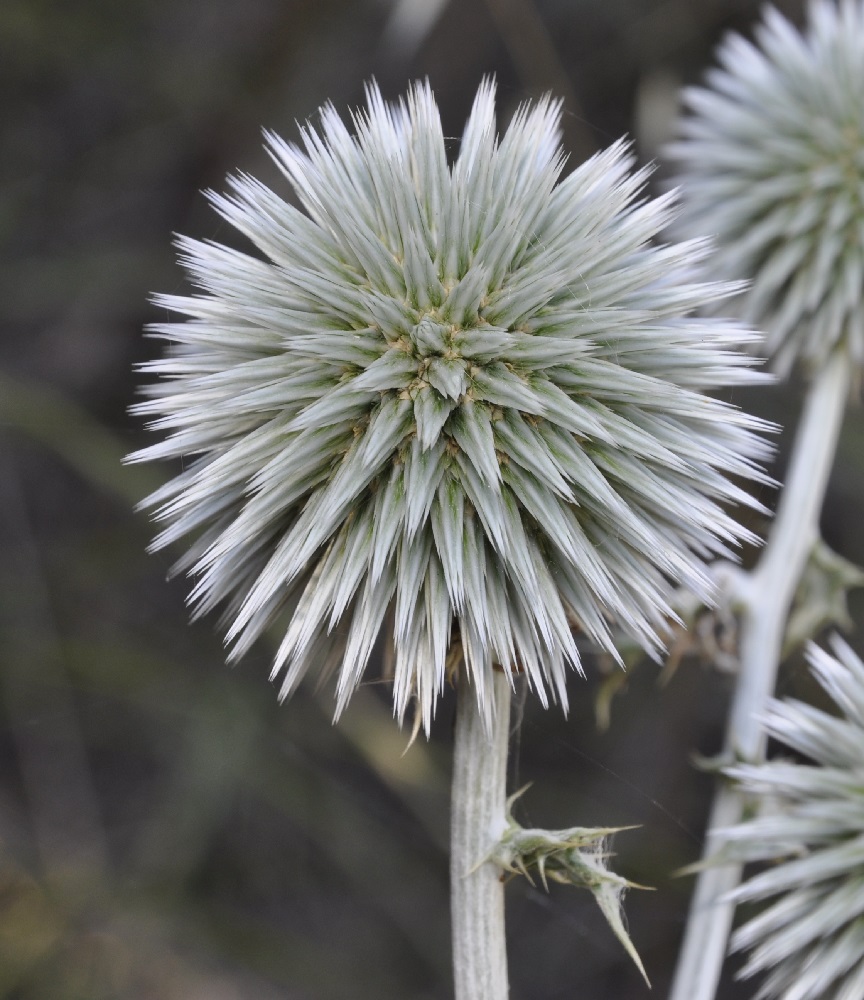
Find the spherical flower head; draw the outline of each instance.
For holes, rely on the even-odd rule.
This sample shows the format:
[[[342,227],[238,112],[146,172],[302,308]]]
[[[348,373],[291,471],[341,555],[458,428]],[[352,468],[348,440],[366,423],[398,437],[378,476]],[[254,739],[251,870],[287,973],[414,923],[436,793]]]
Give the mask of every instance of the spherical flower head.
[[[809,6],[809,25],[803,36],[775,10],[769,8],[756,34],[757,47],[736,34],[726,38],[719,50],[720,67],[709,73],[706,87],[685,90],[684,102],[689,111],[681,125],[681,139],[669,150],[681,169],[684,233],[705,233],[715,238],[719,249],[713,265],[718,276],[751,282],[737,302],[743,319],[763,329],[775,369],[785,375],[797,359],[805,369],[817,370],[831,351],[841,345],[856,366],[864,366],[864,0],[815,0]]]
[[[812,645],[808,654],[814,675],[841,712],[840,717],[794,700],[772,702],[766,721],[767,733],[813,763],[806,764],[778,759],[764,764],[733,767],[726,772],[765,805],[760,816],[723,832],[727,852],[744,861],[768,862],[770,867],[750,879],[734,893],[738,901],[772,901],[762,912],[739,929],[733,939],[733,948],[753,950],[741,976],[768,972],[756,997],[789,1000],[856,1000],[864,995],[864,712],[864,665],[846,644],[834,638],[834,657]]]
[[[749,499],[727,476],[757,477],[765,451],[758,422],[702,390],[746,384],[760,378],[738,346],[752,336],[729,322],[687,316],[729,290],[701,279],[702,242],[656,247],[648,242],[670,219],[670,199],[640,200],[645,173],[630,174],[626,147],[619,143],[560,180],[564,158],[557,144],[559,107],[548,98],[518,111],[502,139],[496,136],[493,84],[486,81],[477,94],[457,159],[449,166],[438,111],[428,85],[417,85],[398,105],[386,105],[374,85],[351,133],[331,107],[322,108],[320,130],[306,126],[301,149],[269,134],[268,149],[306,211],[298,210],[248,175],[231,180],[231,195],[209,195],[217,211],[259,249],[260,257],[184,238],[179,243],[198,294],[159,297],[160,304],[190,318],[153,327],[171,345],[166,356],[144,368],[161,377],[137,409],[169,436],[132,457],[137,460],[182,458],[185,469],[147,501],[165,525],[156,548],[191,535],[191,547],[177,567],[197,577],[191,598],[199,614],[221,604],[234,658],[273,623],[284,622],[273,675],[284,671],[283,696],[308,672],[338,667],[337,713],[360,680],[382,628],[393,651],[394,708],[400,718],[415,696],[427,730],[449,668],[463,660],[486,718],[492,719],[491,672],[524,673],[540,698],[566,702],[566,666],[580,667],[574,629],[613,653],[612,624],[655,652],[669,616],[670,587],[680,583],[709,598],[702,560],[749,536],[719,505]]]

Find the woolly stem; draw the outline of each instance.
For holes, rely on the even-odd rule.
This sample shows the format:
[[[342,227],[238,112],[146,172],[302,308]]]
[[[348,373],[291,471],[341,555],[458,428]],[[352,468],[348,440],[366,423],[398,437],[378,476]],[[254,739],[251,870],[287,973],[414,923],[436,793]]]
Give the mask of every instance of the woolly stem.
[[[762,557],[744,587],[739,672],[727,726],[725,756],[752,762],[764,759],[766,739],[761,720],[769,699],[773,696],[786,624],[793,597],[811,551],[819,536],[819,518],[850,388],[851,366],[846,352],[836,350],[810,386],[796,436],[785,485]],[[712,1000],[717,990],[735,906],[726,897],[740,882],[742,865],[732,864],[703,868],[697,881],[670,1000]],[[710,817],[703,859],[710,859],[720,848],[719,831],[741,822],[743,799],[735,787],[724,782],[717,793]]]
[[[500,867],[490,862],[482,862],[506,829],[506,780],[511,694],[508,678],[501,672],[494,673],[493,690],[495,712],[490,733],[480,712],[475,691],[471,687],[463,669],[458,688],[451,807],[451,903],[455,1000],[507,1000],[508,988],[503,886]]]

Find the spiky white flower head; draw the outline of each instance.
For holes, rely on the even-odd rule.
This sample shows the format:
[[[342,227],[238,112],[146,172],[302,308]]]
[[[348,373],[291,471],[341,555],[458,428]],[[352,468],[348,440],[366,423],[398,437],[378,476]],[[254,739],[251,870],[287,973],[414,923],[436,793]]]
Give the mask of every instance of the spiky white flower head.
[[[720,67],[708,73],[707,86],[685,90],[684,101],[689,112],[681,124],[681,140],[671,147],[670,155],[680,163],[684,233],[710,234],[719,247],[712,267],[723,278],[753,280],[737,304],[744,321],[762,327],[776,370],[785,375],[797,359],[808,369],[818,369],[835,346],[842,345],[856,366],[864,366],[864,0],[816,0],[809,5],[809,25],[803,35],[771,7],[756,31],[757,46],[734,34],[726,37],[719,50]]]
[[[229,196],[209,194],[218,213],[248,237],[263,257],[183,238],[179,245],[200,295],[159,297],[160,304],[190,318],[153,327],[171,345],[166,357],[144,367],[161,378],[136,409],[169,437],[133,456],[134,461],[183,457],[186,469],[146,501],[167,524],[154,547],[192,535],[191,547],[177,567],[198,577],[191,596],[198,614],[226,602],[224,618],[235,658],[283,614],[288,625],[274,664],[285,696],[307,672],[338,666],[337,713],[360,680],[383,626],[394,648],[394,707],[400,718],[415,695],[427,729],[452,659],[463,657],[485,717],[491,720],[491,671],[524,672],[540,698],[566,702],[566,664],[580,668],[573,626],[614,654],[610,623],[623,628],[649,650],[658,649],[672,583],[710,597],[702,560],[749,536],[719,505],[750,500],[726,475],[757,478],[766,450],[756,420],[702,391],[761,379],[738,347],[753,336],[730,322],[687,316],[730,290],[702,278],[702,242],[656,247],[648,242],[670,219],[671,199],[643,200],[644,172],[630,174],[631,159],[621,142],[559,180],[565,159],[557,144],[559,106],[548,98],[520,109],[500,141],[496,134],[493,84],[485,82],[477,94],[457,159],[449,167],[437,108],[428,85],[417,85],[397,105],[386,105],[374,85],[351,134],[330,105],[321,110],[321,129],[303,128],[304,150],[268,134],[269,150],[306,212],[296,209],[250,176],[234,178]]]
[[[864,663],[836,636],[832,644],[835,657],[811,644],[808,654],[813,674],[843,714],[839,717],[795,700],[772,702],[766,718],[767,733],[813,763],[805,764],[781,759],[730,768],[727,773],[765,804],[762,814],[722,833],[728,852],[744,861],[770,862],[772,866],[746,881],[733,895],[739,901],[771,901],[769,906],[735,932],[733,949],[753,950],[741,976],[768,972],[756,997],[791,1000],[859,1000],[864,994],[864,735]]]

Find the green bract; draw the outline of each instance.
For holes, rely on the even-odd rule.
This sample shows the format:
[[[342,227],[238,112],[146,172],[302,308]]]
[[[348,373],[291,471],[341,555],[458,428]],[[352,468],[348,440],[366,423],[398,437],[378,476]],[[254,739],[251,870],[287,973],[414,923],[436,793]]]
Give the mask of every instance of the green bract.
[[[741,860],[770,862],[770,866],[735,892],[736,901],[771,901],[770,905],[736,932],[733,947],[752,951],[742,975],[768,972],[756,997],[789,1000],[856,1000],[864,995],[864,665],[845,643],[834,638],[834,657],[812,645],[808,652],[814,675],[843,713],[840,718],[798,701],[773,702],[766,721],[767,733],[814,763],[808,765],[779,759],[759,765],[733,767],[726,772],[764,804],[761,816],[720,833],[726,843],[725,852]]]
[[[818,368],[832,349],[843,344],[856,366],[864,365],[864,1],[842,0],[839,4],[817,0],[809,6],[809,28],[803,36],[775,10],[769,9],[757,33],[758,48],[736,35],[729,35],[719,50],[720,68],[709,73],[706,87],[685,90],[685,103],[690,112],[681,125],[681,140],[669,151],[681,166],[684,233],[711,234],[719,249],[712,265],[719,276],[753,281],[737,302],[743,319],[764,329],[776,369],[785,374],[798,358],[809,368]]]
[[[191,536],[191,547],[177,566],[197,577],[192,597],[199,614],[222,603],[235,657],[284,612],[290,616],[273,672],[284,671],[283,696],[308,672],[339,665],[338,712],[360,679],[383,626],[395,653],[394,700],[400,718],[415,695],[427,730],[450,658],[462,655],[487,720],[491,671],[524,672],[540,698],[566,702],[566,664],[579,667],[574,627],[613,654],[612,622],[655,651],[666,623],[670,588],[680,582],[708,599],[711,589],[701,562],[750,535],[719,507],[725,501],[753,502],[726,475],[757,478],[766,450],[756,420],[702,391],[761,379],[738,348],[754,336],[732,323],[687,315],[731,291],[702,277],[703,242],[654,247],[648,241],[670,220],[671,199],[644,200],[645,172],[629,174],[630,156],[620,142],[560,180],[564,158],[557,145],[559,106],[548,99],[521,108],[500,141],[496,134],[493,85],[481,85],[457,157],[449,166],[437,107],[427,85],[390,107],[371,86],[366,111],[355,114],[353,136],[330,106],[322,108],[320,131],[303,129],[304,150],[268,134],[269,150],[306,212],[298,210],[248,175],[231,180],[231,195],[209,195],[218,213],[248,237],[266,259],[183,238],[180,245],[198,295],[159,297],[158,302],[190,319],[153,327],[171,345],[165,357],[144,367],[159,377],[138,409],[166,439],[134,455],[134,461],[183,457],[185,470],[146,501],[166,525],[155,547]]]

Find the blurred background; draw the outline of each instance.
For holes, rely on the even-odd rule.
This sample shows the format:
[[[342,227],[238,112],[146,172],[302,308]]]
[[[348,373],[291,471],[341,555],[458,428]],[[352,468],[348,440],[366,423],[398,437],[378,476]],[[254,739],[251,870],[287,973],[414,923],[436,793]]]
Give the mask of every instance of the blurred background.
[[[347,997],[441,1000],[450,996],[447,828],[452,699],[444,699],[431,741],[409,742],[390,717],[386,685],[364,684],[338,727],[331,726],[332,692],[309,685],[282,707],[267,679],[271,649],[263,647],[229,670],[212,620],[188,624],[184,580],[165,581],[173,554],[145,555],[151,529],[133,505],[175,470],[121,467],[120,458],[147,437],[125,411],[136,395],[133,367],[158,349],[141,328],[158,317],[147,295],[186,288],[171,248],[172,232],[233,241],[199,193],[240,168],[288,193],[261,149],[261,126],[287,137],[327,99],[343,110],[363,102],[363,82],[374,76],[390,98],[419,76],[432,80],[448,135],[458,137],[480,77],[497,74],[503,124],[519,102],[550,90],[564,98],[564,141],[574,163],[627,132],[644,162],[656,157],[673,124],[678,86],[699,78],[724,30],[749,31],[760,9],[752,0],[38,0],[1,0],[0,5],[0,768],[0,997],[21,1000],[342,1000]],[[665,684],[656,665],[638,664],[614,681],[590,656],[588,681],[572,677],[570,718],[525,702],[511,764],[513,787],[534,782],[518,808],[521,821],[541,825],[640,825],[616,838],[616,871],[656,890],[628,895],[630,932],[659,997],[668,989],[692,880],[670,874],[698,857],[712,781],[694,767],[690,754],[718,752],[729,679],[687,655]],[[513,1000],[628,999],[649,995],[587,892],[555,886],[549,896],[522,880],[507,888]],[[864,423],[858,410],[849,413],[823,522],[827,542],[846,557],[864,564],[859,498],[864,494]],[[794,384],[733,400],[793,427],[801,392]],[[798,659],[782,679],[783,692],[811,690]],[[723,998],[751,996],[730,974]],[[798,22],[802,3],[776,4]],[[777,471],[781,475],[788,433],[781,440]]]

